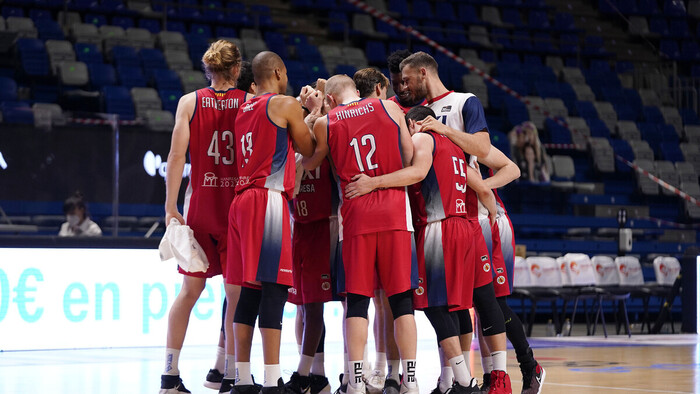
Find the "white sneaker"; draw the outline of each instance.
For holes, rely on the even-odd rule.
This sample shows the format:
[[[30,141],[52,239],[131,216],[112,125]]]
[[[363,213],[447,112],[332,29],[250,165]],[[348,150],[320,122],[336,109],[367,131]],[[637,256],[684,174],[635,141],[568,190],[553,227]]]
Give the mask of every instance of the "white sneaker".
[[[419,394],[419,388],[417,384],[416,384],[415,388],[409,388],[404,384],[406,383],[402,382],[400,388],[400,394]]]
[[[365,377],[365,381],[367,390],[370,394],[381,394],[384,387],[385,381],[385,375],[383,371],[379,370],[373,370],[369,376]]]
[[[347,394],[366,394],[366,388],[364,382],[363,382],[356,388],[354,387],[350,384],[347,385]]]

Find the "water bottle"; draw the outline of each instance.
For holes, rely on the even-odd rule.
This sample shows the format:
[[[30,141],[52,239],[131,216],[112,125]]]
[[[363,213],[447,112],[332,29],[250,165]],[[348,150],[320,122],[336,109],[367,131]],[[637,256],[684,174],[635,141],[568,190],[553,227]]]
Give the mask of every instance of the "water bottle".
[[[551,319],[549,319],[546,326],[546,334],[548,337],[552,337],[555,336],[555,328],[553,323]]]

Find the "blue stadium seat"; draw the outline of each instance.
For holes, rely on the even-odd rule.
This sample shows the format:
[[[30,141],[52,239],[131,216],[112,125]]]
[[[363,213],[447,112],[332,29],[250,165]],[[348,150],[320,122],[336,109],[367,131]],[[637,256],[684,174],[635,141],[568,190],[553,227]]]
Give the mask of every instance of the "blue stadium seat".
[[[634,153],[628,142],[626,140],[622,140],[612,139],[610,142],[612,147],[615,154],[619,155],[629,161],[634,161]],[[623,163],[615,159],[615,164],[617,172],[622,172],[626,173],[632,171],[630,167]]]
[[[502,46],[507,49],[514,48],[510,38],[510,33],[506,29],[502,28],[493,28],[491,30],[492,38],[492,42],[502,45]]]
[[[586,118],[585,120],[589,127],[590,133],[592,137],[599,137],[610,138],[610,131],[604,122],[600,119],[596,117],[597,118]]]
[[[212,22],[223,22],[225,18],[225,13],[220,11],[224,7],[221,1],[215,0],[205,0],[202,5],[204,7],[204,11],[202,12],[202,16],[204,20]]]
[[[156,89],[161,90],[181,90],[182,86],[181,81],[178,75],[175,71],[167,69],[159,70],[150,74],[154,82]]]
[[[41,40],[45,41],[50,39],[57,40],[65,40],[65,35],[63,30],[58,23],[52,20],[48,19],[43,19],[38,22],[35,22],[35,26],[37,30],[38,36]]]
[[[153,34],[158,34],[161,30],[161,25],[159,20],[153,19],[140,19],[138,23],[138,27],[143,28],[147,30]]]
[[[31,9],[29,12],[29,16],[35,23],[35,27],[39,21],[54,20],[50,11],[46,9]]]
[[[465,47],[470,46],[470,44],[462,24],[457,22],[451,22],[446,25],[447,32],[445,34],[445,39],[448,44],[453,45],[460,47]],[[437,4],[443,4],[442,2]]]
[[[634,15],[638,14],[638,12],[637,5],[635,0],[617,0],[617,6],[620,11],[623,15]]]
[[[219,38],[221,37],[236,38],[238,37],[238,34],[235,28],[227,26],[217,26],[215,31],[216,33],[216,37]]]
[[[49,59],[43,42],[39,39],[21,38],[16,41],[16,47],[19,52],[22,70],[27,76],[32,77],[49,76]]]
[[[546,30],[550,29],[550,22],[546,11],[538,10],[533,10],[529,12],[528,21],[528,27],[535,29]]]
[[[309,44],[300,44],[296,46],[297,52],[297,57],[305,61],[318,62],[322,62],[323,60],[318,49],[315,45]]]
[[[315,63],[304,63],[304,67],[308,70],[307,74],[310,82],[315,82],[318,78],[329,79],[329,74],[323,62],[317,62]]]
[[[684,157],[678,142],[662,142],[660,145],[661,154],[664,160],[672,161],[673,162],[684,161]]]
[[[166,23],[166,27],[168,31],[177,32],[181,33],[184,37],[187,33],[187,29],[186,31],[185,23],[181,21],[177,21],[169,20]]]
[[[430,2],[423,0],[414,0],[412,3],[412,11],[410,15],[414,18],[421,19],[433,19],[434,17],[432,8]],[[442,20],[442,15],[437,18]]]
[[[695,61],[700,59],[700,48],[697,42],[690,40],[684,40],[681,44],[680,59],[686,61]]]
[[[347,31],[349,31],[351,25],[349,20],[347,14],[343,12],[330,12],[328,15],[328,29],[329,33],[342,36]]]
[[[637,116],[638,112],[633,109],[629,104],[623,103],[613,103],[614,108],[618,116],[618,120],[622,120],[637,121],[639,117]]]
[[[334,71],[334,74],[345,74],[351,77],[352,77],[357,70],[354,66],[350,65],[342,64],[338,64],[340,65],[337,65]]]
[[[541,32],[534,32],[532,40],[532,46],[534,51],[541,53],[547,54],[554,53],[558,53],[554,46],[551,37],[549,33]]]
[[[99,89],[105,86],[112,86],[117,85],[117,77],[116,72],[113,66],[108,64],[96,63],[88,63],[87,65],[90,78],[90,83],[93,88]]]
[[[2,109],[3,121],[4,123],[21,124],[34,124],[34,120],[33,111],[27,102],[17,102],[7,101],[0,104],[0,108]]]
[[[517,28],[523,27],[525,26],[521,17],[520,10],[516,8],[506,7],[501,7],[501,19],[504,24],[508,24],[513,26]]]
[[[171,112],[175,114],[179,100],[183,94],[182,90],[159,90],[158,92],[161,100],[163,109]]]
[[[642,110],[643,118],[645,122],[656,123],[664,123],[664,119],[662,114],[659,108],[655,106],[644,106]]]
[[[663,37],[669,36],[669,30],[666,18],[659,16],[655,17],[649,18],[649,28],[650,32],[658,34]]]
[[[103,13],[111,15],[116,13],[120,13],[127,12],[125,8],[124,2],[121,0],[101,0],[98,9]]]
[[[663,14],[667,16],[675,17],[679,17],[686,18],[686,10],[684,2],[676,0],[664,0],[663,10]]]
[[[123,86],[107,86],[102,89],[102,95],[104,106],[104,112],[114,114],[118,114],[122,120],[133,120],[135,116],[134,106],[129,89]]]
[[[401,33],[395,28],[387,23],[384,22],[378,19],[375,27],[377,32],[379,33],[383,33],[388,35],[390,39],[396,39],[402,37],[402,33]]]
[[[574,54],[578,52],[579,43],[579,39],[578,35],[574,34],[570,34],[561,34],[559,39],[560,43],[558,53],[566,55],[567,54]]]
[[[572,144],[571,133],[567,128],[560,125],[552,119],[547,118],[545,121],[545,128],[548,132],[550,136],[551,143],[560,144]]]
[[[689,108],[680,108],[679,111],[681,115],[684,125],[699,125],[700,123],[700,119],[697,114],[693,109]]]
[[[497,130],[496,130],[490,125],[489,130],[492,145],[499,149],[504,154],[508,157],[510,157],[510,143],[506,134]]]
[[[438,19],[445,21],[451,22],[457,20],[456,13],[452,3],[446,1],[444,2],[436,2],[435,7],[435,14]]]
[[[19,7],[7,6],[3,6],[0,12],[5,19],[9,18],[10,17],[25,17],[24,11],[23,9]]]
[[[84,23],[92,24],[98,27],[102,26],[107,24],[107,20],[105,16],[101,14],[87,13],[84,17]]]
[[[592,102],[586,101],[577,101],[575,104],[576,112],[579,117],[586,118],[594,118],[598,117],[598,113],[594,106]]]
[[[139,51],[139,55],[141,59],[142,67],[143,65],[144,70],[163,69],[168,69],[163,53],[158,49],[148,48],[144,48]]]
[[[567,31],[573,31],[577,30],[574,20],[573,15],[570,13],[563,12],[559,12],[555,14],[554,23],[554,28],[558,30],[566,32]]]
[[[663,140],[663,135],[659,128],[660,124],[645,122],[636,123],[640,132],[642,138],[647,142],[654,152],[656,157],[660,157],[660,145]]]
[[[126,16],[114,16],[112,19],[111,24],[117,26],[119,26],[126,30],[127,29],[135,26],[133,18]]]
[[[689,27],[687,21],[683,19],[670,19],[669,24],[669,36],[676,38],[687,38],[691,36]]]
[[[639,14],[648,16],[660,14],[660,10],[658,6],[658,0],[637,0],[637,7]]]
[[[389,0],[388,3],[388,9],[392,11],[393,13],[397,13],[401,15],[402,16],[406,16],[410,15],[407,2],[406,0]]]
[[[445,36],[443,32],[443,28],[440,22],[434,21],[426,21],[422,23],[421,31],[427,36],[437,42],[445,42]]]
[[[140,66],[138,64],[134,66],[119,65],[115,68],[119,77],[120,84],[128,88],[137,87],[146,87],[148,82]]]
[[[671,39],[664,39],[659,42],[659,50],[660,54],[671,60],[678,60],[680,57],[680,51],[677,40]]]
[[[466,25],[479,24],[483,24],[475,8],[472,4],[467,4],[460,2],[458,6],[458,20]]]
[[[12,78],[6,77],[0,77],[0,102],[13,101],[17,101],[18,96],[17,93],[17,83]]]
[[[113,46],[109,54],[112,63],[114,63],[118,67],[122,66],[133,67],[140,67],[141,62],[137,53],[136,49],[132,47],[122,46]]]
[[[93,44],[81,43],[75,43],[75,51],[77,60],[83,62],[87,64],[96,63],[103,63],[103,57],[97,46]]]
[[[381,41],[372,41],[368,40],[366,44],[365,51],[368,62],[371,64],[379,65],[380,64],[386,63],[387,53],[385,44]]]
[[[206,24],[197,23],[193,23],[190,27],[189,36],[204,37],[202,38],[208,39],[212,37],[212,32],[210,26]]]
[[[515,48],[520,51],[529,51],[533,49],[533,47],[529,31],[525,29],[516,29],[513,33],[512,43]],[[541,59],[536,63],[541,65]],[[525,57],[534,56],[526,54]],[[536,57],[539,59],[539,56]]]
[[[643,103],[641,97],[636,89],[632,89],[624,88],[623,91],[627,104],[631,106],[634,111],[640,114],[642,109]]]
[[[268,31],[264,33],[264,39],[270,51],[274,52],[284,59],[288,58],[289,56],[283,34],[278,32]]]

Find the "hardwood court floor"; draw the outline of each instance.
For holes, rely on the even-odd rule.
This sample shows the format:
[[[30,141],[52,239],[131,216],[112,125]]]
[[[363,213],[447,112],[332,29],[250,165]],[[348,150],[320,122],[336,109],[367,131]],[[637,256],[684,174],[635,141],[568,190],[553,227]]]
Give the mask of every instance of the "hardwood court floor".
[[[659,335],[655,336],[613,337],[606,339],[599,337],[531,338],[536,356],[547,371],[544,393],[700,393],[700,347],[697,335]],[[157,393],[163,364],[163,348],[114,348],[102,349],[8,352],[0,352],[0,394],[31,393],[100,393],[110,394]],[[187,387],[194,393],[212,394],[217,392],[203,387],[202,380],[214,362],[215,346],[189,346],[185,345],[180,360],[181,374]],[[428,394],[434,387],[439,371],[434,342],[420,341],[419,346],[418,363],[418,379],[422,393]],[[339,341],[326,344],[326,369],[334,390],[338,387],[337,376],[341,369],[342,349]],[[281,361],[285,380],[296,367],[298,360],[295,344],[283,344]],[[520,393],[520,372],[511,349],[508,360],[508,367],[513,383],[513,393]],[[253,372],[261,381],[262,373],[260,350],[254,349]],[[481,369],[477,351],[473,351],[470,365],[480,379]]]

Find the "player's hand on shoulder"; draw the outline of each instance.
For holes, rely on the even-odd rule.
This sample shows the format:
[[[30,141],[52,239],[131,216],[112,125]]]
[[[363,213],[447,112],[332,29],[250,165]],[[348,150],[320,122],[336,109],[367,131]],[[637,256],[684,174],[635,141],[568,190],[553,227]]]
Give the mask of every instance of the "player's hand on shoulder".
[[[444,124],[433,117],[429,116],[421,121],[416,121],[416,126],[419,127],[419,131],[423,132],[424,131],[433,131],[444,136],[447,132],[447,128]]]
[[[345,189],[345,194],[346,198],[350,199],[362,196],[373,191],[376,187],[375,183],[373,178],[361,173],[356,175],[352,178],[352,182],[347,185]]]

